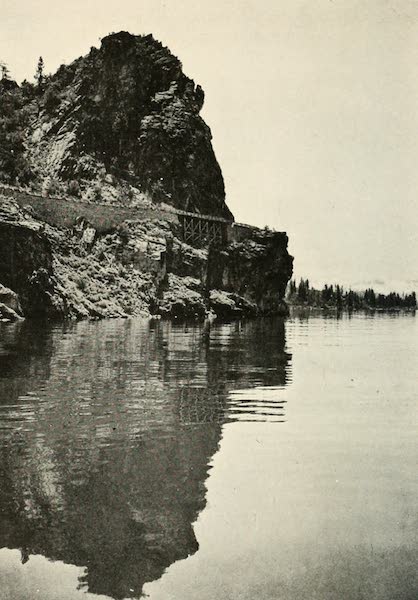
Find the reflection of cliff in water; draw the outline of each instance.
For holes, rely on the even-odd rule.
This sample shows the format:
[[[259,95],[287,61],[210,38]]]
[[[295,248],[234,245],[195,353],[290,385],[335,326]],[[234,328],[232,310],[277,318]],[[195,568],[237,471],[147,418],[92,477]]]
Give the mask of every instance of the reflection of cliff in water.
[[[27,323],[2,328],[0,340],[0,446],[1,450],[0,515],[0,547],[21,548],[23,562],[32,554],[41,554],[51,559],[87,567],[81,585],[90,591],[118,598],[137,596],[145,583],[159,578],[170,564],[195,552],[198,547],[192,525],[205,504],[205,483],[211,459],[218,447],[223,422],[239,417],[239,411],[229,412],[229,390],[259,385],[284,386],[289,357],[284,351],[284,325],[282,321],[261,321],[241,325],[237,323],[210,328],[130,321],[70,324],[46,330]],[[253,413],[248,400],[241,414],[246,418]]]

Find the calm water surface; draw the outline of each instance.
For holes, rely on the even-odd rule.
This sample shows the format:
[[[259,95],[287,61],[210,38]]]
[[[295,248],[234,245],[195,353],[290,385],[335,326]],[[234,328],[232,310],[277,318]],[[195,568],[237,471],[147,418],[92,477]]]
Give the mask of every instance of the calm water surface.
[[[390,316],[267,320],[206,326],[130,321],[86,322],[54,326],[25,323],[0,325],[0,600],[86,600],[148,597],[152,600],[358,600],[418,600],[418,526],[417,437],[418,319],[408,316]]]

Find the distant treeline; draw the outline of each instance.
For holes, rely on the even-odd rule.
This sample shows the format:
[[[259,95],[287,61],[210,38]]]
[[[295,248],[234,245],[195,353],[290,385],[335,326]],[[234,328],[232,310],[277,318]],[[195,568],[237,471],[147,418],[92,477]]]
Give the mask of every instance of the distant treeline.
[[[335,308],[338,310],[347,310],[351,311],[365,309],[376,310],[392,310],[396,309],[411,310],[415,310],[417,306],[416,293],[405,294],[401,294],[394,292],[387,294],[376,293],[371,287],[362,292],[358,292],[351,290],[346,290],[340,285],[325,285],[322,290],[318,290],[310,286],[309,280],[300,279],[299,285],[294,279],[290,281],[288,286],[287,299],[290,304],[326,308]]]

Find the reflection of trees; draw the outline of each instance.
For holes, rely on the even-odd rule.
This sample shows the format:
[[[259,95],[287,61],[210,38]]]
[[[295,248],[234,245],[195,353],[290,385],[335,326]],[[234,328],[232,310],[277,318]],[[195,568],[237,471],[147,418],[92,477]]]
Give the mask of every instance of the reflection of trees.
[[[245,325],[233,324],[211,328],[128,321],[124,322],[82,323],[41,330],[27,324],[9,331],[8,338],[1,337],[0,351],[10,368],[0,371],[0,418],[11,427],[8,435],[1,434],[0,545],[22,549],[22,560],[35,553],[87,568],[81,584],[93,592],[121,598],[140,594],[144,583],[159,578],[170,564],[195,552],[198,547],[192,525],[205,504],[205,485],[209,463],[219,444],[229,390],[261,383],[265,385],[284,385],[289,357],[284,351],[284,324],[279,322],[256,321]]]

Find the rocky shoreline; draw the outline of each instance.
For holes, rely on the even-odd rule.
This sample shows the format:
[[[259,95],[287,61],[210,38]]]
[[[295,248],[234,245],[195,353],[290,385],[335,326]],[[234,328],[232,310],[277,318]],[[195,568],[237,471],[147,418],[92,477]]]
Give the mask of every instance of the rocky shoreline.
[[[287,234],[253,228],[247,240],[206,248],[197,248],[183,242],[178,224],[162,220],[126,221],[111,232],[99,233],[86,220],[78,219],[71,228],[54,227],[40,220],[32,207],[23,208],[7,197],[0,200],[0,318],[5,321],[19,318],[82,319],[151,316],[181,319],[204,319],[210,316],[224,319],[265,314],[287,314],[287,307],[283,300],[287,282],[292,272],[292,257],[287,253]]]

